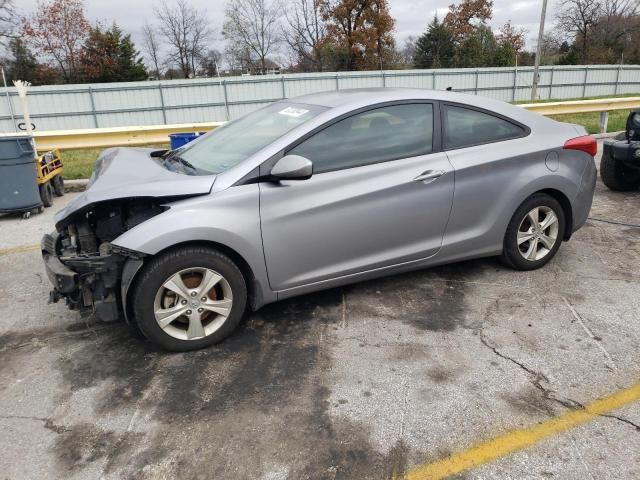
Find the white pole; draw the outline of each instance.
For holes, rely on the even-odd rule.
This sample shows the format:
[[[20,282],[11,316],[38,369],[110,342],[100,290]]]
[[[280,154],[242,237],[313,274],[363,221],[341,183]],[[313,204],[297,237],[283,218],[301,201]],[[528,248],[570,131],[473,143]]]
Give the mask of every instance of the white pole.
[[[546,15],[547,0],[543,0],[539,30],[536,53],[535,57],[533,79],[531,94],[531,100],[537,100],[537,89],[539,81],[539,73],[540,59],[542,52],[542,44],[544,32],[544,27]]]
[[[14,127],[14,131],[17,133],[18,130],[15,121],[15,115],[13,107],[8,89],[4,68],[1,68],[2,77],[5,90],[6,97],[8,106],[10,111],[11,119],[12,122]]]
[[[30,118],[28,105],[27,98],[27,91],[31,84],[29,82],[17,80],[13,82],[17,90],[21,103],[23,117],[25,124],[25,128],[29,137],[31,138],[33,145],[35,151],[36,149],[35,140],[33,137],[33,130]]]

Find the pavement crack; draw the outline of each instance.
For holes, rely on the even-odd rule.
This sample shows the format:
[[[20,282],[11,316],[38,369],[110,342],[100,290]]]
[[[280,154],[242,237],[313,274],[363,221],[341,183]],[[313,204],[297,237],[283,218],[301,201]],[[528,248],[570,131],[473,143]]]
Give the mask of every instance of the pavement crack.
[[[575,405],[567,401],[556,398],[554,391],[546,387],[542,383],[544,382],[549,383],[548,377],[542,372],[534,370],[518,360],[503,353],[487,339],[483,329],[480,329],[480,337],[481,343],[492,351],[495,355],[516,365],[525,372],[529,376],[531,383],[537,390],[541,392],[544,399],[548,401],[559,403],[566,408],[575,409]],[[548,414],[552,414],[553,413],[550,408],[545,408]]]
[[[480,335],[480,339],[483,345],[492,350],[494,354],[516,365],[534,378],[533,384],[540,390],[547,391],[540,383],[542,381],[548,382],[548,378],[541,372],[539,372],[528,367],[523,363],[499,351],[496,346],[492,345],[486,337],[483,330],[481,330]]]
[[[586,406],[578,401],[566,398],[567,399],[562,399],[555,397],[550,399],[564,406],[569,409],[574,410],[587,410]],[[600,413],[596,416],[604,417],[617,420],[628,425],[632,427],[637,431],[640,432],[640,425],[630,420],[615,414],[607,413]]]
[[[544,399],[557,404],[569,410],[587,410],[587,408],[583,403],[566,397],[564,398],[560,397],[555,390],[544,386],[542,382],[550,383],[548,377],[543,373],[535,370],[527,366],[523,363],[503,353],[487,339],[482,329],[480,335],[481,343],[492,351],[497,356],[514,364],[527,373],[530,378],[532,385],[542,393]],[[640,425],[623,417],[608,413],[600,413],[596,416],[614,419],[633,427],[636,431],[640,432]],[[548,413],[552,413],[549,408]]]
[[[626,424],[632,427],[637,431],[640,432],[640,425],[626,418],[611,414],[600,414],[601,417],[605,417],[617,420]]]
[[[71,430],[63,425],[56,424],[51,418],[43,417],[32,416],[14,415],[0,415],[0,419],[9,419],[30,420],[34,421],[43,422],[45,428],[59,434],[65,433]]]
[[[70,338],[75,338],[88,339],[90,335],[96,336],[97,333],[104,330],[112,330],[112,327],[108,326],[96,328],[89,326],[89,328],[84,330],[67,332],[55,334],[49,334],[46,332],[34,332],[26,342],[23,338],[20,342],[13,342],[9,341],[0,347],[0,353],[11,352],[25,348],[34,348],[39,349],[48,347],[53,343],[60,340],[64,340]],[[43,338],[45,334],[47,338]]]

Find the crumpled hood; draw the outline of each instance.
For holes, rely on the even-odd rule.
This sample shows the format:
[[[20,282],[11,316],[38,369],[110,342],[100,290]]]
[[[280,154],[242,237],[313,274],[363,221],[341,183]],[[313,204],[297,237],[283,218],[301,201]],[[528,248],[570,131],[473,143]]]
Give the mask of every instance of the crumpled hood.
[[[59,223],[73,213],[90,205],[105,201],[126,198],[149,198],[176,197],[205,194],[209,193],[216,179],[216,175],[193,176],[167,170],[155,159],[149,156],[154,149],[146,148],[112,148],[104,151],[96,162],[96,166],[87,190],[80,195],[55,215],[55,224]]]

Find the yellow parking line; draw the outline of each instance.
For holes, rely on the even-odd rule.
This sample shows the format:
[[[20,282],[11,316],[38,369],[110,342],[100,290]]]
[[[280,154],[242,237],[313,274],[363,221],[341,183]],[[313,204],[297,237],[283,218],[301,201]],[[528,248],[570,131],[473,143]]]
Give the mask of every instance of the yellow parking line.
[[[536,444],[551,436],[560,434],[603,415],[640,400],[640,383],[629,388],[621,390],[593,402],[580,409],[569,411],[559,416],[528,427],[511,431],[503,435],[479,444],[469,449],[452,455],[442,460],[416,467],[407,472],[404,478],[408,480],[426,480],[441,479],[493,461],[499,458]]]
[[[0,249],[0,255],[6,255],[10,254],[26,252],[40,249],[40,244],[34,244],[36,245],[31,245],[14,247],[2,249]]]

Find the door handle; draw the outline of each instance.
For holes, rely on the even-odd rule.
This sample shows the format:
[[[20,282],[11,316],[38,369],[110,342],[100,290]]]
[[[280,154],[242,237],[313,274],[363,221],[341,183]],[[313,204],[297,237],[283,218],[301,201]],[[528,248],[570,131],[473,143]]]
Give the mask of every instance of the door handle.
[[[439,178],[446,173],[442,170],[428,170],[414,178],[414,181],[421,181],[426,184],[431,183]]]

